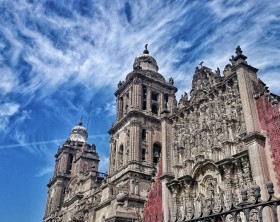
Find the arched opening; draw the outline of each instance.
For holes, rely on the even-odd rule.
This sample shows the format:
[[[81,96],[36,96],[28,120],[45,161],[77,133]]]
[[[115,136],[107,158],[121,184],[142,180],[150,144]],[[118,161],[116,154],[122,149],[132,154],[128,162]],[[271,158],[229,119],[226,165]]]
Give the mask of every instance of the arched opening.
[[[146,129],[142,129],[142,141],[146,141]]]
[[[147,88],[144,84],[142,87],[142,110],[146,110],[147,108]]]
[[[69,154],[67,164],[66,170],[66,174],[71,174],[73,160],[74,156],[73,158],[73,154]]]
[[[141,160],[144,161],[146,160],[146,149],[144,148],[142,148],[141,153]]]
[[[153,148],[153,163],[156,164],[160,161],[159,160],[161,153],[161,145],[158,143],[154,143]]]
[[[159,94],[156,92],[152,92],[152,113],[157,114],[158,114],[159,110]]]

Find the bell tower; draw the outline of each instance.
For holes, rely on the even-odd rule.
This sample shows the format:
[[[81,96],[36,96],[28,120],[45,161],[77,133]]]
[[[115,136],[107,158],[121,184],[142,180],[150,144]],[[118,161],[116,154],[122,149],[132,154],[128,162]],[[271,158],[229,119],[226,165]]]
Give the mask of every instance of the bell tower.
[[[54,173],[48,184],[48,194],[44,218],[43,222],[58,221],[58,217],[64,221],[70,221],[70,214],[65,212],[72,210],[75,214],[79,213],[67,207],[69,206],[65,204],[72,201],[74,208],[76,203],[71,200],[79,200],[79,196],[87,194],[87,190],[82,187],[75,187],[74,190],[71,186],[73,182],[81,180],[90,181],[87,183],[98,184],[99,182],[97,176],[98,176],[98,171],[99,157],[95,145],[91,145],[87,143],[88,135],[87,130],[83,126],[81,121],[79,124],[73,127],[68,138],[63,145],[64,146],[58,148],[58,152],[55,156],[56,159]],[[97,178],[93,180],[92,178]]]
[[[132,206],[140,212],[143,207],[146,196],[151,184],[151,180],[154,175],[157,164],[161,156],[162,147],[161,118],[163,111],[167,111],[172,114],[176,106],[175,94],[177,90],[171,77],[167,83],[163,76],[158,71],[159,69],[156,60],[150,55],[146,44],[143,53],[134,59],[133,71],[129,73],[124,81],[120,81],[117,89],[115,93],[117,105],[117,117],[116,122],[109,131],[111,137],[110,144],[109,181],[111,185],[112,195],[116,197],[117,204],[122,204],[127,207],[125,211],[127,212],[126,218],[132,217],[133,222],[137,215],[130,216],[134,214],[129,213],[129,206]],[[111,217],[118,218],[121,216],[117,210]],[[117,188],[122,186],[122,190]]]

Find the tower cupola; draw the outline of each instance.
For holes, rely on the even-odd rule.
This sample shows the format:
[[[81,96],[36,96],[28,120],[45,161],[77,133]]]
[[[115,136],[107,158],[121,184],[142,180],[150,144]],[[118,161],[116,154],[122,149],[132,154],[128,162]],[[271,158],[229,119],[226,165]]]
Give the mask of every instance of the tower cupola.
[[[69,139],[71,140],[69,141],[74,141],[83,142],[85,143],[87,141],[88,135],[87,131],[85,127],[83,127],[83,124],[81,120],[79,123],[79,124],[73,127],[70,133]]]
[[[158,72],[159,69],[156,61],[149,53],[148,49],[147,48],[148,44],[146,44],[143,53],[136,57],[133,66],[135,68],[139,68],[143,70],[148,70]]]

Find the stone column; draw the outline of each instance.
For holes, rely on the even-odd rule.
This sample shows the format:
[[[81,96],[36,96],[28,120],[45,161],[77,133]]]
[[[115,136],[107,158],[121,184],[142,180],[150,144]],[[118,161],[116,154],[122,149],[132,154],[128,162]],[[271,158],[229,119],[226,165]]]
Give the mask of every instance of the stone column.
[[[171,219],[171,215],[168,214],[171,214],[172,198],[169,189],[168,189],[166,184],[170,181],[169,180],[167,177],[161,179],[162,183],[162,209],[164,220],[164,222],[169,222],[169,216]]]
[[[59,170],[60,168],[60,173],[66,173],[68,158],[68,154],[64,151],[62,154],[61,159],[60,157],[60,162],[59,166],[60,164]]]
[[[140,83],[136,78],[134,81],[133,88],[134,100],[133,107],[136,109],[141,109],[141,105],[143,104],[141,104],[142,92],[142,88]]]
[[[122,112],[124,112],[123,101],[123,97],[119,97],[118,102],[119,100],[118,105],[118,112],[119,116],[118,114],[119,118],[120,120],[122,118],[124,113]]]
[[[162,131],[162,155],[163,171],[163,175],[166,174],[172,173],[171,168],[172,168],[171,155],[171,141],[172,127],[172,123],[170,119],[169,118],[169,113],[171,113],[167,110],[164,110],[162,113],[161,125]]]
[[[135,110],[137,107],[137,84],[136,80],[133,81],[132,90],[133,94],[132,95],[132,105]]]
[[[116,100],[117,107],[116,108],[116,113],[117,111],[116,116],[118,121],[120,119],[119,112],[120,106],[119,101],[120,103],[119,99],[119,95]]]
[[[123,116],[126,115],[127,111],[126,108],[127,100],[126,93],[124,93],[123,96],[123,107],[122,105],[123,109]]]
[[[138,94],[137,105],[138,103],[137,108],[140,109],[141,109],[142,105],[142,86],[139,82],[138,84]]]
[[[119,167],[119,163],[118,165],[119,161],[118,162],[119,154],[119,141],[118,137],[116,141],[116,145],[115,160],[115,167],[114,171],[117,171]]]
[[[169,95],[168,98],[168,109],[171,113],[172,114],[173,113],[174,105],[174,95],[172,94],[173,95]]]
[[[248,149],[250,162],[251,164],[252,175],[256,183],[260,186],[262,191],[265,190],[265,184],[267,177],[267,173],[268,171],[265,157],[262,151],[264,145],[265,137],[258,133],[260,129],[258,120],[258,116],[257,109],[254,97],[254,88],[253,83],[258,84],[257,74],[256,76],[257,69],[246,64],[247,63],[242,62],[236,66],[236,70],[240,95],[245,123],[247,135],[248,135],[244,140],[245,144]],[[265,191],[261,194],[265,195]]]
[[[258,83],[258,81],[256,73],[257,69],[254,68],[245,64],[239,64],[236,69],[238,83],[243,111],[245,119],[246,129],[247,133],[258,131],[259,131],[258,117],[257,108],[256,106],[254,96],[253,98],[254,92],[253,83]]]
[[[147,127],[147,153],[148,151],[147,156],[147,163],[151,165],[153,165],[153,131],[152,127]]]
[[[109,174],[113,173],[112,172],[112,168],[113,158],[112,159],[113,148],[114,144],[113,146],[113,141],[114,140],[110,139],[110,155],[111,153],[109,163],[109,167],[108,171],[109,169]]]
[[[248,150],[250,163],[251,167],[252,177],[253,177],[255,182],[261,187],[262,192],[262,196],[267,196],[267,193],[265,192],[266,188],[265,184],[268,179],[269,176],[265,157],[264,150],[265,137],[262,135],[258,133],[254,132],[255,133],[250,133],[244,140],[246,146]]]
[[[129,99],[130,97],[129,101],[130,99],[129,104],[129,109],[130,111],[133,107],[133,87],[130,87],[129,92]]]
[[[149,87],[147,87],[147,105],[146,103],[147,112],[151,112],[152,111],[151,108],[151,88]]]
[[[134,119],[133,121],[132,119],[131,130],[131,136],[132,140],[131,147],[131,160],[138,161],[139,161],[140,145],[140,131],[141,129],[140,125],[141,123]]]
[[[171,171],[171,141],[171,127],[172,129],[171,121],[168,117],[170,111],[164,110],[162,113],[161,125],[162,131],[162,178],[161,176],[162,182],[162,205],[163,203],[162,209],[164,213],[164,221],[168,222],[170,208],[169,210],[170,205],[169,201],[171,200],[170,193],[166,185],[166,183],[170,181],[174,177],[172,172]],[[176,196],[176,191],[174,191],[174,195]]]
[[[160,93],[159,96],[159,104],[158,102],[159,108],[158,106],[159,110],[159,114],[160,113],[164,110],[163,106],[164,108],[164,94]]]
[[[52,212],[58,209],[59,205],[60,206],[62,194],[62,183],[61,181],[57,181],[55,185],[54,184],[55,188],[54,187],[55,191],[53,197],[52,195],[52,200],[53,200],[51,204],[52,204],[51,208],[51,212]]]

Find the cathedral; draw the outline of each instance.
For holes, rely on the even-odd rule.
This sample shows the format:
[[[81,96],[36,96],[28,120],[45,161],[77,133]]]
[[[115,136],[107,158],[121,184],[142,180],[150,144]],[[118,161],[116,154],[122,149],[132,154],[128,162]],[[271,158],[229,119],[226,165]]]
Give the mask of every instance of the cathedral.
[[[247,59],[239,46],[221,73],[219,68],[213,71],[201,63],[195,70],[193,77],[191,91],[183,94],[177,102],[175,94],[177,90],[172,77],[167,80],[159,72],[159,68],[155,59],[149,52],[146,45],[142,54],[135,58],[133,69],[124,80],[119,82],[115,93],[117,105],[116,120],[109,131],[110,137],[110,155],[108,173],[98,172],[99,158],[95,145],[88,143],[88,132],[81,122],[72,128],[69,137],[58,150],[55,156],[55,167],[53,175],[48,184],[48,191],[44,222],[131,222],[181,221],[198,217],[211,205],[213,210],[219,209],[219,199],[226,207],[244,200],[244,192],[250,196],[251,187],[259,185],[262,197],[266,197],[265,189],[268,181],[273,182],[275,193],[280,194],[280,97],[270,92],[265,84],[257,76],[258,69],[248,64]],[[272,221],[268,212],[264,217],[265,221]],[[229,218],[224,221],[237,221]],[[241,216],[238,221],[244,221]]]

